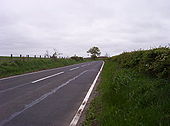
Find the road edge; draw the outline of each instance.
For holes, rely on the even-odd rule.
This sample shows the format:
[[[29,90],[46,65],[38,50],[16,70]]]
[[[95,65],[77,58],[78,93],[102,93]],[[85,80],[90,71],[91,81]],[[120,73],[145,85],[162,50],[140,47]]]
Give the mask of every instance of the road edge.
[[[76,113],[71,122],[69,126],[76,126],[84,109],[87,103],[94,88],[99,77],[99,76],[101,73],[104,66],[104,63],[106,62],[103,61],[102,65],[98,73],[93,82],[86,95],[84,99]]]
[[[88,61],[86,62],[78,63],[74,64],[70,64],[70,65],[63,66],[52,68],[43,69],[35,71],[29,72],[24,73],[10,76],[4,77],[1,78],[0,76],[0,80],[5,80],[13,78],[20,77],[28,75],[30,75],[38,73],[45,72],[49,71],[56,70],[68,67],[80,64],[91,62],[94,62],[92,61]]]

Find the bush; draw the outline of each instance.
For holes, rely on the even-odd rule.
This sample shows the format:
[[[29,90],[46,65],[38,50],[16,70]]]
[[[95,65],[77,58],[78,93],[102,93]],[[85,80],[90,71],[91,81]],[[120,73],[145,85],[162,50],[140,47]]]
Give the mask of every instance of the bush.
[[[156,76],[162,78],[170,78],[170,48],[166,47],[160,47],[162,48],[157,48],[149,50],[141,50],[137,51],[129,52],[124,53],[118,56],[113,57],[112,59],[116,61],[120,64],[120,66],[128,68],[132,68],[136,69],[140,72],[148,73],[148,74]]]
[[[83,61],[84,60],[83,57],[73,56],[70,58],[77,61]]]

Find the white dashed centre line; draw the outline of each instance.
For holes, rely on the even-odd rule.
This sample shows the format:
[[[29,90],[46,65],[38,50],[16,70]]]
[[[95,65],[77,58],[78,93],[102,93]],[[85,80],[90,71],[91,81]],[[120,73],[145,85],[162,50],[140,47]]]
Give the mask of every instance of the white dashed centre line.
[[[43,80],[56,76],[64,73],[64,71],[62,72],[60,72],[46,77],[33,81],[32,83],[36,83]]]
[[[14,113],[7,118],[8,119],[3,120],[0,122],[0,126],[3,126],[7,123],[21,114],[30,108],[39,103],[45,99],[49,96],[55,94],[57,91],[65,86],[66,86],[71,82],[75,80],[87,72],[89,71],[87,70],[80,73],[80,74],[76,76],[71,79],[70,79],[66,82],[55,88],[51,90],[51,91],[44,94],[37,99],[34,100],[30,103],[25,105],[23,109],[19,111]],[[60,74],[62,73],[61,71]]]
[[[86,65],[81,65],[81,67],[84,67],[88,65]]]
[[[70,71],[74,70],[79,68],[80,67],[77,67],[70,69]]]

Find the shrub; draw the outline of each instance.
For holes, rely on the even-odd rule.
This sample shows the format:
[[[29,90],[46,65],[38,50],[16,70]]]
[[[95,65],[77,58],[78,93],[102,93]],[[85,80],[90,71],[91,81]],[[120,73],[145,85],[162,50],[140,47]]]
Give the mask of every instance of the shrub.
[[[170,78],[170,48],[166,47],[160,47],[162,48],[157,48],[149,50],[142,50],[130,52],[126,52],[121,54],[121,55],[113,57],[113,60],[117,61],[121,67],[132,68],[136,69],[140,72],[148,73],[148,74],[156,76],[162,78]]]
[[[70,58],[77,61],[83,61],[84,60],[83,57],[73,56]]]

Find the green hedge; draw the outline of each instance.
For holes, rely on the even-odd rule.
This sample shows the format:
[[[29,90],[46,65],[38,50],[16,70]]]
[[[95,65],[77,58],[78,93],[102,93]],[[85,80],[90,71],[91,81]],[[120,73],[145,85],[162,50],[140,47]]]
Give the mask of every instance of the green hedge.
[[[170,48],[168,47],[159,47],[161,48],[157,48],[149,50],[141,50],[137,51],[129,52],[122,53],[122,54],[118,56],[115,56],[111,59],[117,61],[120,65],[120,66],[128,68],[134,68],[138,70],[140,72],[148,73],[148,74],[156,76],[162,78],[170,78]]]

